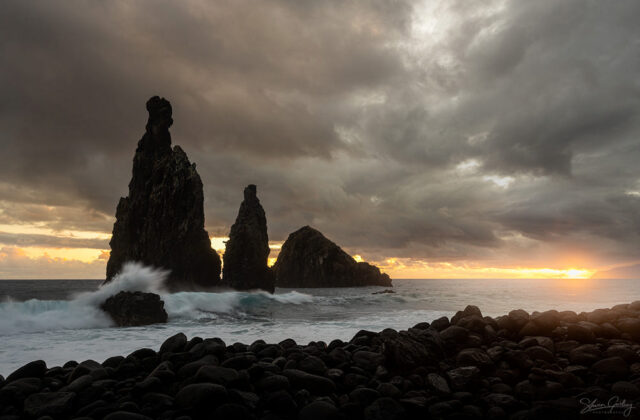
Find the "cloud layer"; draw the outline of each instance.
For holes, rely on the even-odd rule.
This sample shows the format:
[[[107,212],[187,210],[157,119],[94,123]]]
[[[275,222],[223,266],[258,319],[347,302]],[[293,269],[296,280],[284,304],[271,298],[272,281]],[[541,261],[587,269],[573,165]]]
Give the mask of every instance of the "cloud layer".
[[[171,100],[174,110],[173,140],[195,161],[204,183],[207,227],[215,236],[225,236],[234,219],[244,185],[255,182],[268,217],[270,238],[280,241],[303,224],[311,224],[342,245],[368,259],[407,258],[423,261],[459,261],[508,266],[587,264],[598,268],[637,261],[640,246],[640,120],[640,54],[639,3],[632,1],[491,1],[472,5],[461,1],[341,1],[241,0],[210,2],[198,0],[95,3],[81,0],[65,3],[9,1],[0,16],[0,84],[4,97],[0,106],[0,224],[32,223],[55,230],[110,232],[118,197],[126,194],[134,148],[145,127],[145,100],[156,93]],[[0,244],[23,244],[27,240],[54,247],[56,239],[0,235]]]

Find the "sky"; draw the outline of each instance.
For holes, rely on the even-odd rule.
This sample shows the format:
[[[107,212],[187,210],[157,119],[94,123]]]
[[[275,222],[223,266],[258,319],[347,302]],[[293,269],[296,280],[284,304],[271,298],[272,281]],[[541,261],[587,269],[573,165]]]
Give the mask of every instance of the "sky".
[[[169,99],[173,107],[172,138],[196,164],[204,185],[206,228],[219,250],[237,214],[244,185],[255,183],[267,217],[273,257],[288,234],[307,224],[318,229],[353,255],[375,263],[395,278],[586,277],[624,272],[640,279],[640,93],[640,2],[630,0],[610,2],[567,0],[510,1],[296,0],[71,1],[60,2],[7,0],[0,7],[0,278],[104,278],[116,205],[127,192],[134,151],[146,124],[145,100],[156,94]]]

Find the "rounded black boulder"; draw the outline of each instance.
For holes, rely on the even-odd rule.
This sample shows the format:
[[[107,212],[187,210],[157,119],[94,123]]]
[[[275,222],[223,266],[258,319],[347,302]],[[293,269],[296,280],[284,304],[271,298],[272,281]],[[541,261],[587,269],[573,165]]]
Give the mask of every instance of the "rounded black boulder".
[[[109,314],[117,326],[139,326],[167,322],[168,316],[164,308],[164,304],[159,295],[153,293],[121,291],[117,294],[108,298],[101,306],[102,310]]]

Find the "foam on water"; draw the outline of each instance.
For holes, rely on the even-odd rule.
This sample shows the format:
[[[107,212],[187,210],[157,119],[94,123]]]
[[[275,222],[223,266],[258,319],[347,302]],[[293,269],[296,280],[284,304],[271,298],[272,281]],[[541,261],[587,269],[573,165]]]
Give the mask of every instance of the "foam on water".
[[[113,326],[112,320],[98,307],[109,297],[121,291],[136,291],[151,292],[160,294],[165,303],[165,308],[169,316],[169,321],[207,319],[222,315],[245,317],[249,311],[255,312],[272,304],[289,305],[297,305],[314,302],[312,296],[293,291],[285,294],[274,295],[263,291],[251,292],[243,292],[231,291],[214,293],[206,292],[182,292],[170,294],[162,286],[169,272],[146,267],[137,263],[127,263],[120,274],[109,283],[101,286],[95,291],[76,294],[72,300],[45,300],[31,299],[22,303],[10,300],[0,303],[0,335],[8,336],[16,334],[71,329],[104,328]]]

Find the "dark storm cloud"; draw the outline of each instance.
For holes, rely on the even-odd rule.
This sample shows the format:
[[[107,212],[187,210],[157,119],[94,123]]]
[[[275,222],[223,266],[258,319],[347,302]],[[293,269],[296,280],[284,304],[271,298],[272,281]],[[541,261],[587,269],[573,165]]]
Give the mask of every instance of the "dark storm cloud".
[[[536,249],[592,243],[586,253],[602,253],[615,262],[635,259],[640,246],[640,196],[639,141],[640,75],[640,32],[636,20],[640,10],[638,2],[552,1],[521,2],[405,1],[234,1],[208,2],[194,0],[181,2],[4,2],[0,16],[0,85],[4,96],[0,104],[0,224],[36,223],[52,229],[110,231],[118,198],[126,194],[133,152],[145,126],[144,100],[157,93],[170,99],[174,110],[173,138],[197,164],[205,186],[206,225],[212,235],[225,236],[235,217],[243,186],[254,182],[267,212],[271,239],[280,240],[303,224],[312,224],[343,245],[370,258],[397,256],[432,260],[526,258]]]
[[[90,239],[64,237],[36,234],[16,234],[0,232],[0,243],[8,245],[13,245],[21,247],[28,247],[35,246],[40,247],[63,248],[83,248],[104,249],[108,247],[108,240]]]

